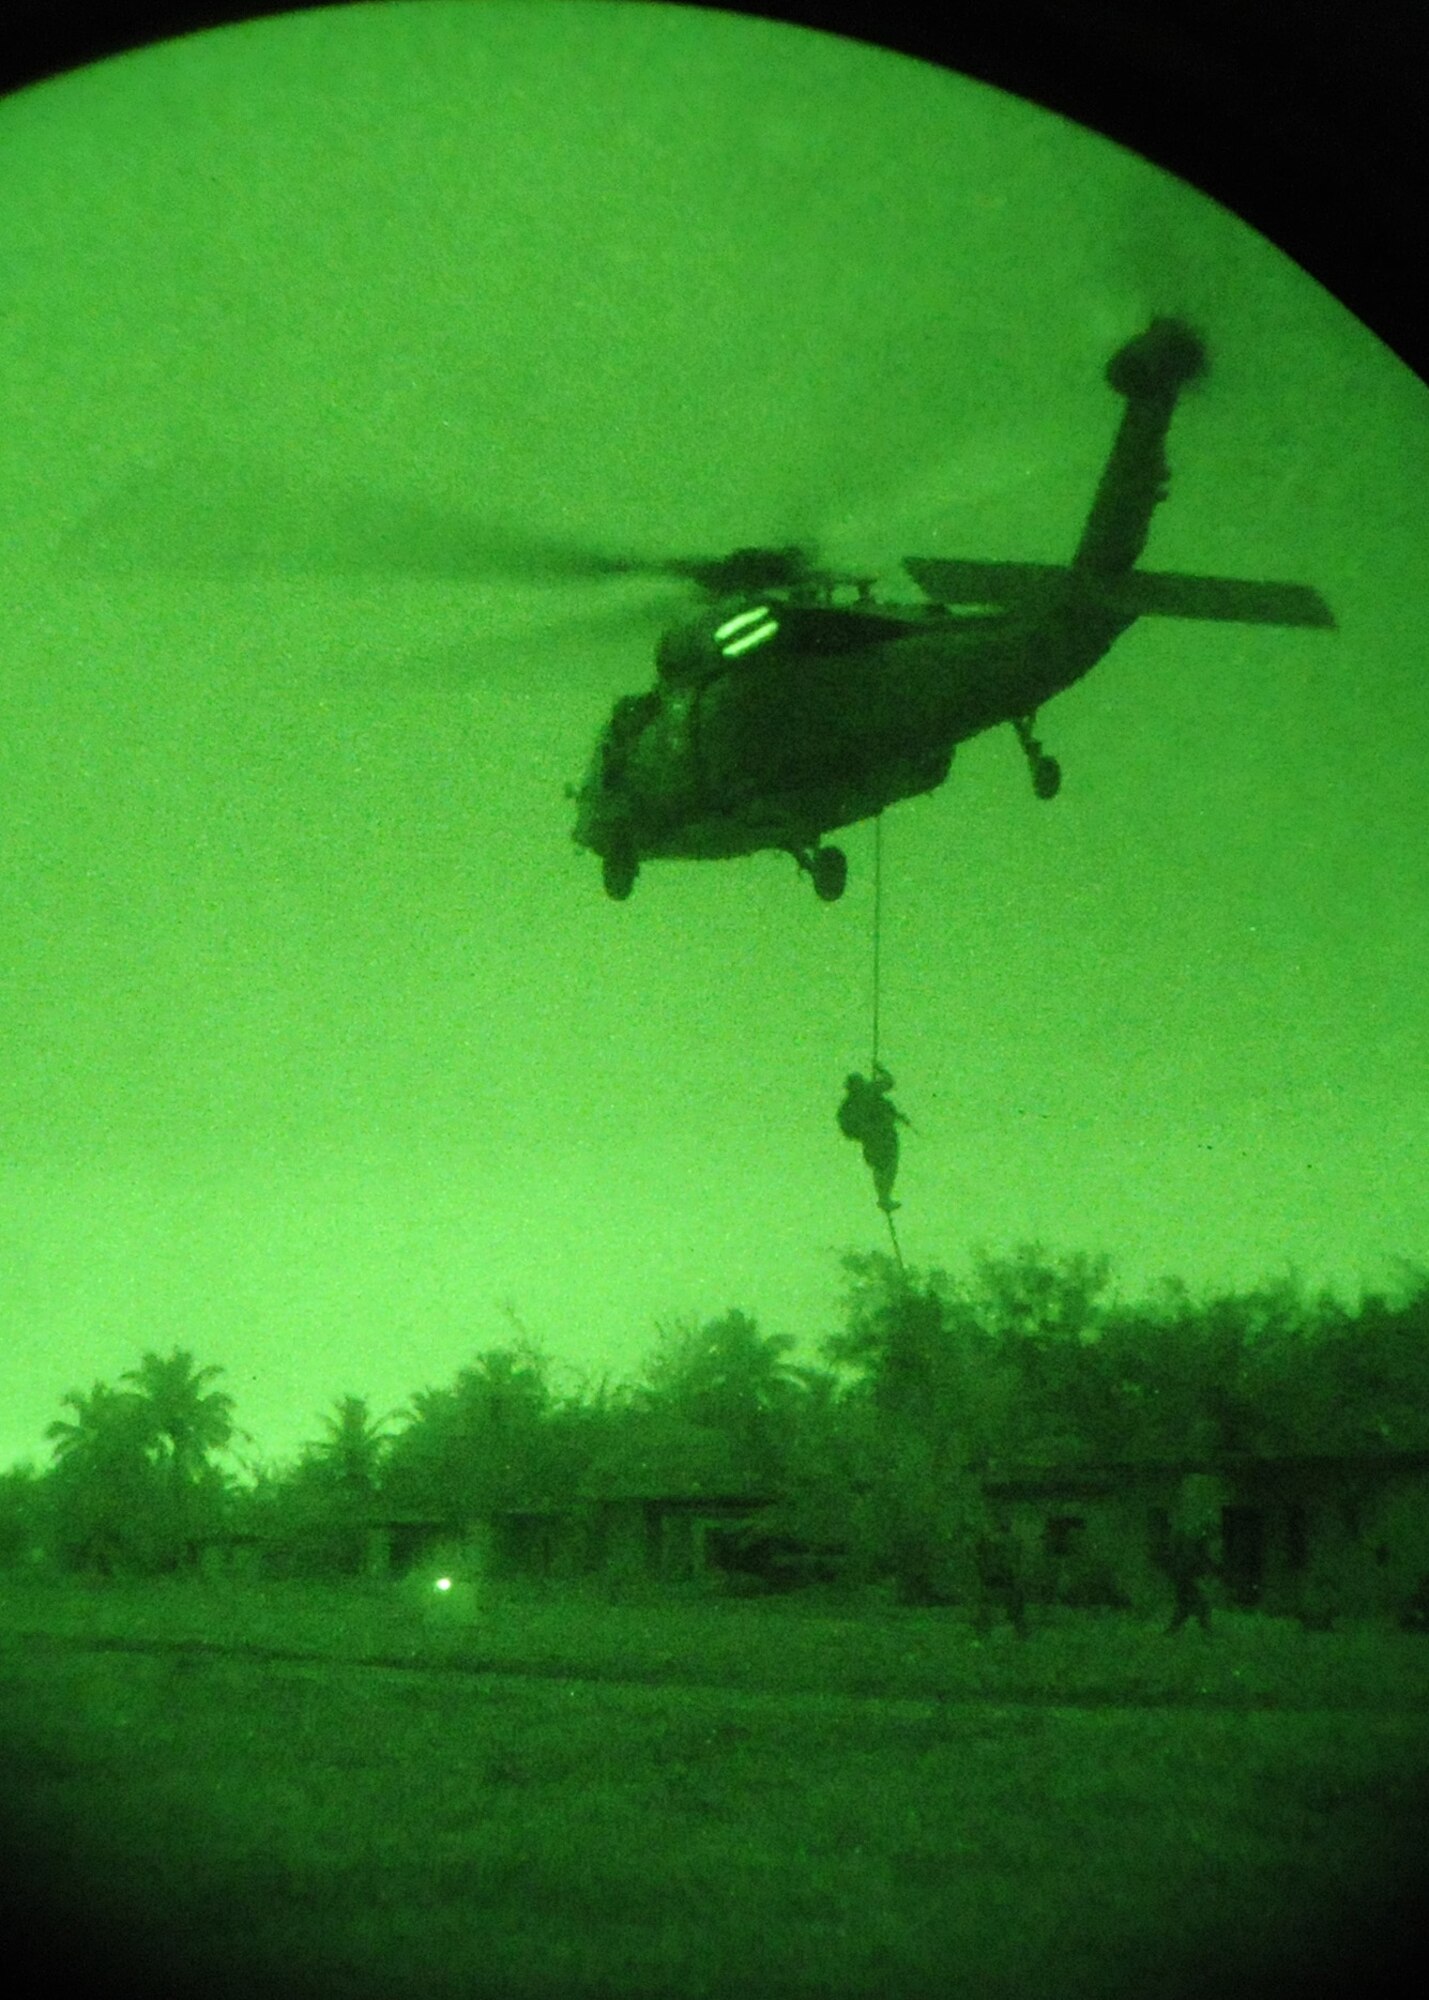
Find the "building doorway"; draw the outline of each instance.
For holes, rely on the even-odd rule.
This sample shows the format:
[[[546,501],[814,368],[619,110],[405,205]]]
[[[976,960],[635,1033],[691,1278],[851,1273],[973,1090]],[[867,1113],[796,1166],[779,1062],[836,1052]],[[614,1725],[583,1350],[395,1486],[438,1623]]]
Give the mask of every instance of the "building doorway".
[[[1223,1508],[1221,1517],[1222,1577],[1227,1595],[1232,1603],[1241,1608],[1252,1608],[1259,1602],[1264,1584],[1266,1541],[1266,1521],[1263,1509],[1233,1504]]]

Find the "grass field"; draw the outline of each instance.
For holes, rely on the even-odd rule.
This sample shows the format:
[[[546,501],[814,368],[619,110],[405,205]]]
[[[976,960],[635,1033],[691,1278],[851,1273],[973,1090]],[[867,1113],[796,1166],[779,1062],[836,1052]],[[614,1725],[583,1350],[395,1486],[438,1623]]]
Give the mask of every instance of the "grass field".
[[[950,1995],[1086,2000],[1329,1990],[1341,1971],[1368,1992],[1367,1951],[1394,1947],[1429,1835],[1429,1640],[1365,1628],[1329,1634],[1223,1613],[1209,1639],[1112,1617],[1062,1615],[1021,1644],[1005,1630],[980,1643],[958,1615],[703,1602],[610,1602],[529,1592],[434,1600],[408,1588],[188,1584],[0,1589],[0,1649],[15,1921],[90,1962],[88,1993],[142,1963],[150,1993],[616,1997]]]

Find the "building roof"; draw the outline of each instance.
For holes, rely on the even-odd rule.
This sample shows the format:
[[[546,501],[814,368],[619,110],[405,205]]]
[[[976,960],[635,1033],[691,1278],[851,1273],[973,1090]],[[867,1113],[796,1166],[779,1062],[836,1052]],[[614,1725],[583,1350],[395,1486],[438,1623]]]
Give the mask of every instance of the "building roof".
[[[992,1461],[984,1474],[991,1486],[1042,1483],[1124,1483],[1148,1477],[1228,1476],[1285,1471],[1320,1471],[1328,1473],[1387,1473],[1429,1470],[1429,1450],[1380,1450],[1337,1453],[1229,1453],[1216,1456],[1070,1461]]]

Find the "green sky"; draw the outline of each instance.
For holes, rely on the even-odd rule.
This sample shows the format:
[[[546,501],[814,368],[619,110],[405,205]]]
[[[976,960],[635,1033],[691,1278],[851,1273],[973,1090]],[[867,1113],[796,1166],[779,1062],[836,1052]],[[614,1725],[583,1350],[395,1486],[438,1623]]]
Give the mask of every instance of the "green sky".
[[[1307,277],[1231,217],[1110,144],[988,89],[875,50],[757,21],[666,8],[425,4],[299,14],[167,45],[31,90],[0,105],[0,565],[0,1462],[34,1451],[61,1394],[178,1344],[226,1365],[240,1420],[268,1453],[289,1451],[340,1392],[389,1408],[511,1332],[506,1301],[562,1365],[624,1372],[663,1318],[740,1307],[811,1344],[834,1323],[841,1251],[879,1244],[868,1178],[832,1122],[842,1076],[869,1053],[871,831],[849,835],[850,892],[824,907],[786,859],[649,866],[628,905],[608,903],[562,799],[613,696],[647,684],[652,639],[681,601],[635,582],[536,588],[472,563],[473,525],[660,555],[816,536],[830,558],[891,569],[906,552],[1059,559],[1071,550],[1120,406],[1100,380],[1107,353],[1157,311],[1191,315],[1212,343],[1213,374],[1178,413],[1154,565],[1312,582],[1340,617],[1338,635],[1148,623],[1042,718],[1066,777],[1055,804],[1034,800],[1010,731],[965,747],[945,790],[886,819],[884,1050],[913,1121],[900,1186],[908,1257],[959,1268],[975,1244],[1107,1250],[1130,1291],[1166,1271],[1209,1286],[1283,1271],[1352,1287],[1429,1248],[1424,1153],[1429,925],[1423,665],[1429,412],[1423,387]]]

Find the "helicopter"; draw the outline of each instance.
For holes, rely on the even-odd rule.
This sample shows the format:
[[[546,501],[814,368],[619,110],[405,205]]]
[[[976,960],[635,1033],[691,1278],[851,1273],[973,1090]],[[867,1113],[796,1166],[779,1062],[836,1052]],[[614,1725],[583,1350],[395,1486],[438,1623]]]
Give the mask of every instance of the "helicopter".
[[[771,850],[789,853],[825,903],[841,898],[848,878],[846,855],[824,837],[946,782],[956,746],[996,726],[1011,725],[1026,759],[1035,796],[1050,801],[1060,789],[1061,769],[1034,732],[1041,707],[1086,675],[1139,617],[1158,616],[1334,630],[1336,621],[1320,594],[1306,585],[1139,570],[1155,507],[1169,494],[1164,444],[1179,397],[1209,369],[1205,344],[1188,324],[1163,316],[1119,348],[1106,365],[1105,380],[1125,407],[1076,549],[1067,565],[910,556],[901,565],[926,602],[879,602],[876,578],[822,568],[799,547],[740,549],[721,559],[637,565],[688,580],[706,600],[699,611],[667,630],[657,642],[654,685],[614,703],[581,785],[566,788],[576,807],[573,841],[599,857],[607,896],[627,900],[647,860],[717,860]]]

